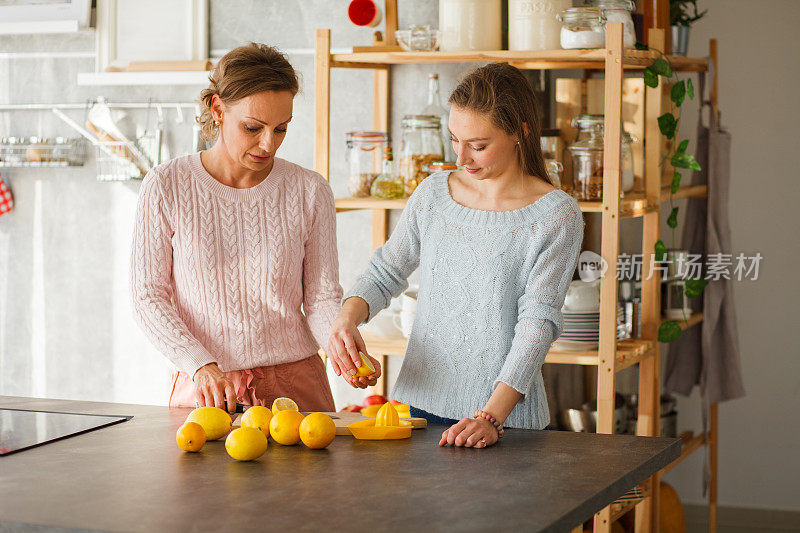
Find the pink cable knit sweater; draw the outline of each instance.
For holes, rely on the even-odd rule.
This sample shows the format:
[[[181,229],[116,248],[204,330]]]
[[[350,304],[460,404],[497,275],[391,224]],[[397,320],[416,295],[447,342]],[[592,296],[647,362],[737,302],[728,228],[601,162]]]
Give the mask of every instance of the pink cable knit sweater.
[[[339,285],[334,203],[331,188],[321,175],[276,157],[270,176],[250,189],[232,189],[213,178],[202,166],[199,153],[175,159],[150,171],[141,188],[136,217],[131,270],[131,287],[135,318],[152,342],[181,371],[192,377],[197,368],[215,361],[224,372],[297,361],[311,356],[327,343],[330,327],[339,310],[342,291]]]

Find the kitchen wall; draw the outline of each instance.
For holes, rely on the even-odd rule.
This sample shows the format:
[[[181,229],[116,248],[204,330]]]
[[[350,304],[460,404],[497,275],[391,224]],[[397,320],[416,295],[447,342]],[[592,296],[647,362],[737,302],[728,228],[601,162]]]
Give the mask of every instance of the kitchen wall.
[[[791,240],[797,224],[798,189],[795,122],[800,115],[791,84],[799,81],[790,64],[800,51],[796,29],[800,23],[800,4],[791,0],[761,2],[758,11],[747,1],[701,0],[709,15],[695,27],[690,46],[691,55],[706,56],[708,38],[715,35],[720,41],[720,109],[734,139],[730,206],[734,250],[764,255],[760,281],[736,283],[735,288],[747,398],[720,406],[720,501],[722,505],[800,510],[794,482],[800,475],[796,450],[800,435],[797,424],[799,362],[788,334],[798,284],[790,267],[800,263],[799,247]],[[0,220],[0,394],[159,404],[166,403],[169,368],[164,358],[152,348],[133,322],[128,301],[128,262],[132,223],[139,183],[97,183],[92,162],[74,169],[0,169],[13,190],[18,207]],[[290,59],[301,73],[303,91],[295,101],[294,118],[280,156],[305,166],[312,167],[314,74],[313,37],[315,28],[332,28],[333,49],[369,43],[372,31],[353,27],[346,19],[346,0],[296,0],[278,1],[211,0],[210,45],[213,51],[223,51],[253,39],[290,51]],[[77,73],[93,71],[94,33],[86,32],[72,35],[0,36],[0,103],[81,102],[101,94],[113,101],[192,101],[200,87],[77,87]],[[332,72],[331,163],[332,186],[337,196],[344,193],[344,131],[371,128],[372,76],[366,70]],[[348,287],[369,260],[370,214],[354,211],[338,215],[341,285]],[[430,67],[406,66],[392,68],[392,130],[399,133],[399,116],[420,108]],[[71,131],[48,112],[0,113],[0,135],[69,135]],[[701,503],[701,456],[695,455],[667,476],[686,503]],[[437,25],[437,1],[399,0],[400,27],[413,22]],[[190,149],[190,126],[168,111],[170,150],[174,156]],[[679,401],[680,428],[700,428],[699,400],[695,395]],[[436,65],[445,96],[470,65]],[[623,248],[633,251],[641,239],[638,223],[626,221]],[[338,405],[363,397],[333,377],[332,381]],[[683,120],[684,134],[693,138],[696,113],[690,105]],[[630,371],[619,378],[622,387],[636,382]],[[399,359],[392,359],[389,376],[397,375]],[[134,113],[136,121],[146,120],[142,113]],[[70,113],[82,122],[82,112]]]

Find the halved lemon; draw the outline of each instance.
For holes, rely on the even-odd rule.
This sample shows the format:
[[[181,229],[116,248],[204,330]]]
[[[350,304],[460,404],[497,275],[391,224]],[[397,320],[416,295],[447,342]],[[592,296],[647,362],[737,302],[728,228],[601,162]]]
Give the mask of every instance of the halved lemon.
[[[291,399],[287,397],[280,397],[275,399],[272,405],[272,411],[273,415],[277,415],[278,412],[288,410],[295,411],[299,412],[299,408],[297,404]]]
[[[362,365],[357,369],[355,376],[367,377],[375,373],[376,371],[372,362],[364,353],[359,351],[360,356],[362,361]]]

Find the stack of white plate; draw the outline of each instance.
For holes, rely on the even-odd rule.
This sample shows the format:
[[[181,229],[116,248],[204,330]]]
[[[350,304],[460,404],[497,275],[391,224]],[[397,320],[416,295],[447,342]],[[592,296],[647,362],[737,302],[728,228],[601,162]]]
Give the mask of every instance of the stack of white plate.
[[[553,344],[553,348],[561,350],[573,351],[590,350],[597,349],[599,345],[599,335],[600,315],[599,311],[589,311],[581,312],[569,311],[563,308],[562,312],[563,316],[564,328],[560,337]],[[624,322],[624,310],[618,306],[617,315],[617,323]]]

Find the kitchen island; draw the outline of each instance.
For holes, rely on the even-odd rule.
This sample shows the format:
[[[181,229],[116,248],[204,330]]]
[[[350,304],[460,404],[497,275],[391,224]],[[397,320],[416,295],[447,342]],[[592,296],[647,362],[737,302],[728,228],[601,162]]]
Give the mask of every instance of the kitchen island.
[[[193,530],[253,530],[257,529],[378,531],[523,529],[527,531],[568,531],[680,456],[681,443],[676,439],[545,431],[509,430],[498,445],[480,450],[437,446],[444,427],[432,424],[426,429],[414,430],[411,439],[391,441],[361,441],[341,435],[325,450],[311,450],[302,445],[283,447],[270,440],[268,452],[254,462],[236,462],[225,453],[224,439],[207,443],[200,453],[184,453],[175,444],[175,433],[190,410],[153,406],[27,398],[0,396],[0,408],[134,416],[129,421],[0,457],[0,529],[9,530],[27,524],[66,529],[129,531]]]

